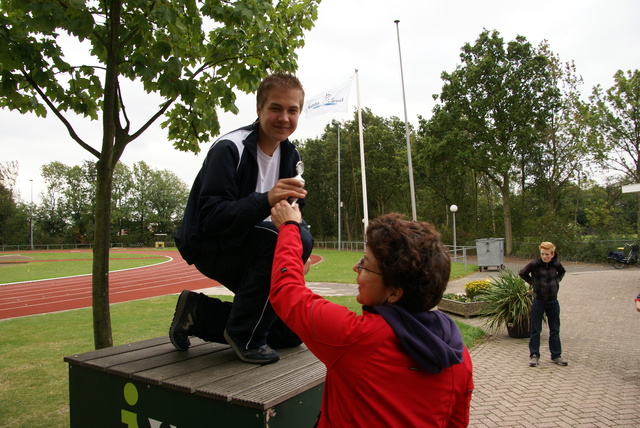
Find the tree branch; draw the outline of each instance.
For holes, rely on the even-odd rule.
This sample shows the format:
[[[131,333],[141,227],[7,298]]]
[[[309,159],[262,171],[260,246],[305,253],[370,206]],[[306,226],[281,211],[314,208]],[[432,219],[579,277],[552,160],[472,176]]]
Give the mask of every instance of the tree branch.
[[[166,101],[162,107],[137,131],[131,135],[129,141],[133,141],[135,139],[153,124],[157,119],[163,115],[170,106],[175,100],[175,98]]]
[[[67,129],[72,139],[78,143],[82,147],[98,159],[100,156],[100,152],[95,149],[83,141],[77,134],[70,123],[68,121],[62,114],[53,104],[51,101],[36,83],[25,70],[21,70],[21,72],[25,78],[31,85],[41,97],[45,103],[51,110],[61,121]]]

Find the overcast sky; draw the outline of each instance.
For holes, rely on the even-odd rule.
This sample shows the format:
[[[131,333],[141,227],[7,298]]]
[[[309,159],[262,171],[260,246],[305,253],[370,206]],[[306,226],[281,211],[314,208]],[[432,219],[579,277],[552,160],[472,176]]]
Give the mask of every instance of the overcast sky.
[[[399,27],[408,115],[409,121],[416,126],[418,115],[428,118],[434,105],[432,94],[439,94],[442,86],[441,72],[452,72],[459,63],[460,48],[466,43],[473,44],[483,29],[497,30],[507,43],[520,34],[535,46],[547,39],[551,49],[563,62],[574,61],[578,72],[584,80],[582,91],[586,98],[597,83],[607,89],[613,85],[613,75],[618,69],[628,70],[640,69],[640,0],[544,0],[533,1],[507,0],[459,0],[441,1],[419,0],[322,0],[319,9],[319,17],[314,28],[307,34],[305,47],[299,51],[298,73],[308,97],[338,85],[354,75],[354,70],[358,68],[361,105],[379,116],[404,118],[396,20],[400,20]],[[93,158],[69,137],[61,122],[51,114],[45,119],[0,109],[1,162],[19,161],[18,189],[24,201],[30,201],[32,188],[35,201],[44,187],[40,174],[40,166],[52,161],[59,161],[71,166]],[[209,144],[203,145],[201,155],[182,153],[173,148],[159,122],[127,147],[121,160],[130,167],[142,159],[155,169],[169,169],[190,185],[201,164]],[[356,105],[356,87],[354,83],[349,98],[350,112],[300,119],[294,139],[317,138],[331,119],[350,120]],[[255,95],[238,96],[239,116],[224,114],[220,120],[223,134],[255,120]],[[71,117],[79,135],[99,150],[101,123]],[[130,112],[135,130],[147,120],[158,99],[140,97],[136,113]]]

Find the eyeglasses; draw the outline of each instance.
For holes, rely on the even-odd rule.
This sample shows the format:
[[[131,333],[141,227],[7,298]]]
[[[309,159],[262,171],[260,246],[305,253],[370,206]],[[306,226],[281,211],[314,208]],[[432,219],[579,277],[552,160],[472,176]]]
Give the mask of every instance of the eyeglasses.
[[[357,265],[357,269],[359,273],[362,270],[364,270],[377,275],[382,276],[383,276],[381,273],[377,272],[371,270],[366,268],[364,265],[364,258],[361,258],[358,263]]]

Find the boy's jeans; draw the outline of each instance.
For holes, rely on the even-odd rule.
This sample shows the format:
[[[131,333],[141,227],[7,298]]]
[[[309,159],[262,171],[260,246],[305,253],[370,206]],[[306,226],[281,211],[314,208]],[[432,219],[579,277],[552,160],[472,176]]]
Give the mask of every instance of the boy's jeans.
[[[539,300],[534,298],[531,310],[531,327],[529,345],[530,353],[530,357],[535,355],[540,357],[540,336],[542,328],[543,316],[546,312],[550,333],[549,334],[549,348],[552,359],[558,358],[562,356],[561,343],[559,334],[560,328],[560,308],[558,300],[546,301]]]

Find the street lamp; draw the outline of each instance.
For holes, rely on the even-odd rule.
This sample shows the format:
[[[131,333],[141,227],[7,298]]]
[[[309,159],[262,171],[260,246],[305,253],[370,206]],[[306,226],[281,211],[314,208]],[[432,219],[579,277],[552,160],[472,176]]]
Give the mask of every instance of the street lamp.
[[[452,212],[453,218],[453,234],[454,254],[454,260],[456,260],[457,254],[456,230],[456,213],[458,209],[457,204],[456,206],[455,204],[450,206],[450,211]]]

